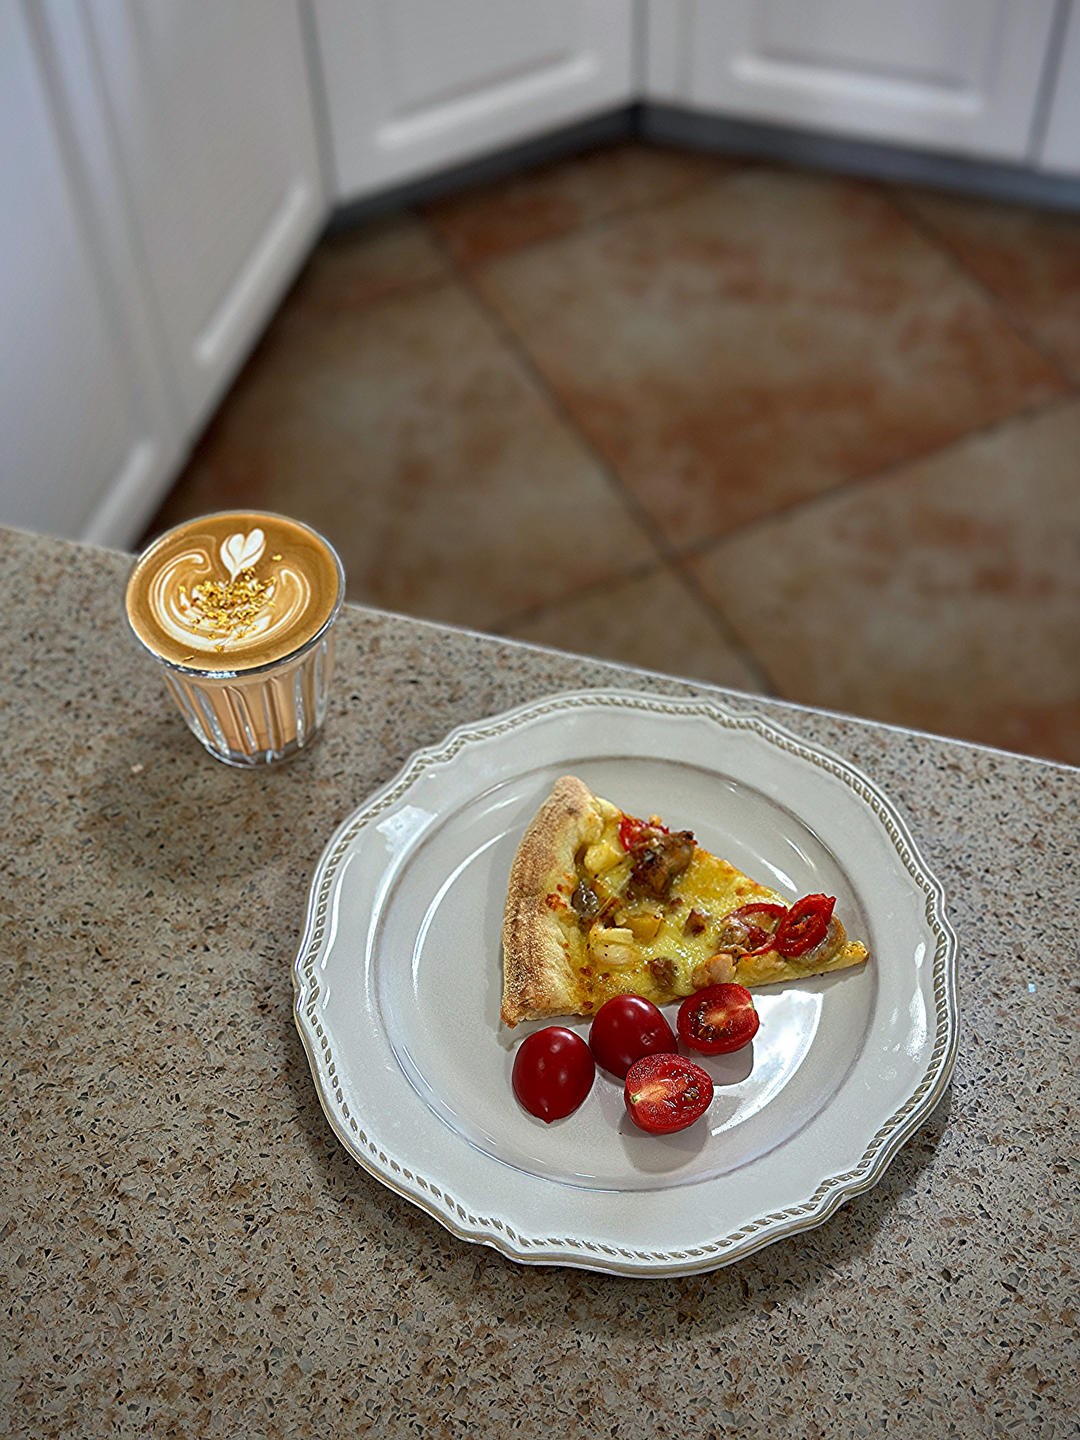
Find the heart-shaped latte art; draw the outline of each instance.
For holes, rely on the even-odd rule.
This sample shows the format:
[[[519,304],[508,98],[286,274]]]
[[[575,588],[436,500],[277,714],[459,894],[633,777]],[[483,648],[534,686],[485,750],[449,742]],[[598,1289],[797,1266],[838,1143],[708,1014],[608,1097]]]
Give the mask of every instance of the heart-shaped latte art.
[[[265,536],[262,528],[256,528],[246,534],[238,531],[228,536],[221,545],[220,550],[221,559],[229,573],[230,580],[234,580],[241,571],[254,565],[261,557],[265,548]]]

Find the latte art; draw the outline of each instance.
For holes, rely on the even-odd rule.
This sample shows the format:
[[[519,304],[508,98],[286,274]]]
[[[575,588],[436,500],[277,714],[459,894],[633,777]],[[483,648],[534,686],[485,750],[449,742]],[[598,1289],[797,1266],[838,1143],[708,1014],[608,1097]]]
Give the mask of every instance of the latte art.
[[[155,543],[139,561],[128,586],[127,615],[140,641],[167,663],[200,670],[229,672],[259,667],[286,656],[306,644],[332,616],[340,600],[341,576],[337,558],[321,538],[307,527],[281,517],[240,512],[206,517],[174,530]]]
[[[234,580],[241,571],[257,563],[265,552],[265,536],[262,529],[256,528],[247,534],[237,532],[229,536],[220,546],[220,556],[229,572],[230,579]]]
[[[280,557],[258,571],[252,565],[233,570],[227,583],[216,580],[213,559],[203,547],[183,551],[154,575],[148,586],[147,605],[156,625],[179,645],[187,645],[198,652],[229,653],[242,643],[272,644],[277,636],[297,633],[302,627],[312,602],[312,586],[307,576]],[[230,539],[243,540],[239,533]]]

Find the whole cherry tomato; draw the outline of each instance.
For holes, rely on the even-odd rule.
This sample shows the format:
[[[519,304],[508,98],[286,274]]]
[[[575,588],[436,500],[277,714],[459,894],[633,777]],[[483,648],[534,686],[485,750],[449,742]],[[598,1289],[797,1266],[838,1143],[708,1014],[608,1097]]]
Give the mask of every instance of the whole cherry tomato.
[[[664,1134],[688,1128],[708,1108],[713,1096],[713,1084],[708,1072],[678,1054],[652,1054],[639,1059],[627,1073],[624,1089],[624,1102],[630,1117],[639,1128],[654,1134]]]
[[[548,1123],[568,1115],[577,1109],[589,1093],[595,1074],[595,1064],[589,1047],[581,1037],[564,1027],[550,1026],[529,1035],[517,1050],[512,1071],[512,1085],[518,1100],[527,1111]]]
[[[690,1048],[706,1054],[719,1054],[737,1051],[750,1042],[759,1027],[759,1018],[750,992],[744,987],[735,983],[723,983],[705,988],[684,1000],[678,1013],[677,1024],[679,1038]]]
[[[589,1046],[598,1064],[623,1080],[633,1063],[645,1055],[664,1052],[676,1053],[677,1042],[669,1024],[659,1009],[645,998],[630,993],[611,997],[596,1014],[589,1032]]]

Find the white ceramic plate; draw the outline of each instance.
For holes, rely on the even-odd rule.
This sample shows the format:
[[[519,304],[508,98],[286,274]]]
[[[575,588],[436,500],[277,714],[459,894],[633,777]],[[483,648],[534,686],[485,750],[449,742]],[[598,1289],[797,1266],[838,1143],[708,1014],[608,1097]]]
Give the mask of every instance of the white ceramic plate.
[[[341,1141],[362,1166],[464,1239],[486,1243],[519,1261],[568,1265],[627,1274],[664,1275],[713,1269],[824,1220],[847,1198],[870,1187],[942,1095],[956,1044],[955,938],[944,914],[943,897],[893,806],[862,773],[763,718],[729,713],[714,701],[598,690],[557,696],[454,731],[441,745],[417,752],[398,776],[366,801],[333,835],[315,871],[295,973],[296,1019],[324,1110]],[[523,830],[559,774],[572,773],[631,813],[660,813],[671,826],[693,829],[700,843],[787,896],[823,891],[837,897],[837,914],[873,955],[866,966],[755,992],[762,1023],[751,1048],[705,1061],[717,1088],[711,1109],[693,1127],[668,1137],[639,1132],[624,1112],[621,1084],[599,1069],[592,1092],[576,1114],[547,1126],[517,1105],[510,1086],[513,1052],[535,1023],[509,1031],[500,1024],[502,914],[509,866]]]

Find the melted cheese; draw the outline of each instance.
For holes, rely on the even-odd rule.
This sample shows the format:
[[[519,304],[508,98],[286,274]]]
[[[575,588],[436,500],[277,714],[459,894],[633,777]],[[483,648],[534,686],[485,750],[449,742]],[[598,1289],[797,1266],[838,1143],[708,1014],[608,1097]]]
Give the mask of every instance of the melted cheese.
[[[665,899],[625,900],[633,862],[618,839],[618,816],[606,816],[603,834],[578,856],[578,875],[567,878],[567,899],[581,879],[590,884],[601,901],[614,898],[619,902],[602,927],[581,922],[569,905],[564,916],[569,957],[581,980],[581,1011],[591,1014],[615,993],[637,993],[659,1005],[690,994],[709,981],[700,970],[719,949],[722,921],[731,911],[754,900],[784,903],[780,895],[752,880],[721,859],[697,846],[689,867],[674,879]],[[692,911],[705,920],[704,927],[695,933],[686,926]],[[650,935],[656,915],[660,917],[655,933]]]

